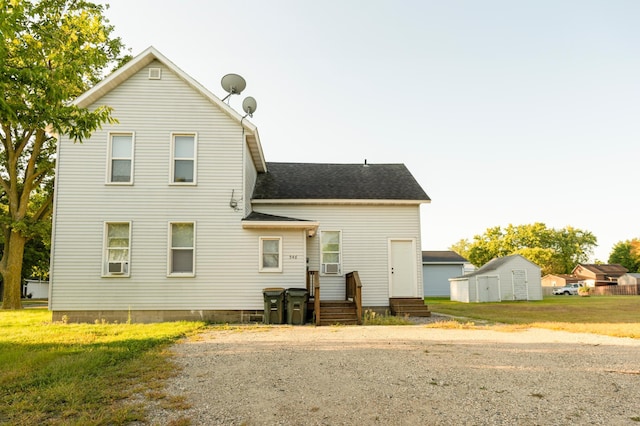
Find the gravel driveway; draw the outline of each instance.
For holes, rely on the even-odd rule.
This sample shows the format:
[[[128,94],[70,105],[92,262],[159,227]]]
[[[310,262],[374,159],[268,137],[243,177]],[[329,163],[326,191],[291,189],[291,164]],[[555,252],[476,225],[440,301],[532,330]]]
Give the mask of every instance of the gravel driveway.
[[[372,424],[397,425],[640,425],[640,340],[534,329],[515,332],[427,328],[423,325],[408,326],[346,326],[340,327],[286,326],[251,326],[209,331],[171,347],[182,372],[167,383],[167,393],[186,397],[192,409],[172,412],[151,406],[152,424],[168,424],[177,419],[190,419],[192,425],[367,425]]]

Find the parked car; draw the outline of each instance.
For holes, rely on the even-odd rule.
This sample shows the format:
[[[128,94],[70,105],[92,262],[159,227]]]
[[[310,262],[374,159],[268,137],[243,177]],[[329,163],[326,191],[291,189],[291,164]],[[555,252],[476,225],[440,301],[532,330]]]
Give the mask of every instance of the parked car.
[[[578,283],[572,283],[574,284],[569,284],[565,286],[556,288],[553,289],[553,294],[556,295],[574,295],[578,294],[578,289],[583,285]]]

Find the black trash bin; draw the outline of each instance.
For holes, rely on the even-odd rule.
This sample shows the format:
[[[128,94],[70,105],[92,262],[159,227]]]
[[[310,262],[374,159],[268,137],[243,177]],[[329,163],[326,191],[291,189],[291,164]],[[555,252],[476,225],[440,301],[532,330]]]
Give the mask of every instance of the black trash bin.
[[[284,317],[285,305],[284,307],[285,292],[285,288],[263,288],[264,304],[264,324],[284,324]]]
[[[307,311],[307,304],[309,297],[308,292],[306,288],[290,288],[286,290],[287,319],[287,323],[294,325],[303,325],[306,323]]]

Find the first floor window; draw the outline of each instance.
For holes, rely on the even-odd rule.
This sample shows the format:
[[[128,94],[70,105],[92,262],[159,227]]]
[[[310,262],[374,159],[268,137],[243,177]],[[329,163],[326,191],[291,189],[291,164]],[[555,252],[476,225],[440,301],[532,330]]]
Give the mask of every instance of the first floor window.
[[[196,136],[193,134],[173,134],[172,139],[172,183],[195,183],[196,165]]]
[[[262,272],[282,272],[282,250],[281,237],[260,237],[259,241],[260,247],[260,261],[259,270]]]
[[[341,274],[341,231],[321,231],[321,255],[322,273],[327,274]]]
[[[191,222],[189,223],[170,223],[169,238],[169,263],[168,268],[169,275],[182,275],[193,276],[195,273],[195,224]]]
[[[105,245],[104,266],[103,275],[108,276],[116,276],[129,275],[130,251],[130,239],[131,224],[128,222],[111,222],[105,224]]]
[[[112,183],[129,184],[133,182],[133,134],[128,133],[126,134],[111,134],[109,142],[109,171],[108,182]]]

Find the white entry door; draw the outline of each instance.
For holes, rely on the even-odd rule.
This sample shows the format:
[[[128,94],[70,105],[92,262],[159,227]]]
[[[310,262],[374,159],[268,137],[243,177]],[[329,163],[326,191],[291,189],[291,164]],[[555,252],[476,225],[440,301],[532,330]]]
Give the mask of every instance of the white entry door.
[[[415,244],[415,240],[409,239],[403,239],[393,240],[389,240],[389,270],[390,292],[390,297],[417,297],[416,257]]]

